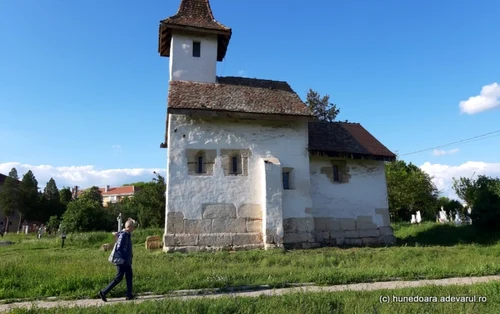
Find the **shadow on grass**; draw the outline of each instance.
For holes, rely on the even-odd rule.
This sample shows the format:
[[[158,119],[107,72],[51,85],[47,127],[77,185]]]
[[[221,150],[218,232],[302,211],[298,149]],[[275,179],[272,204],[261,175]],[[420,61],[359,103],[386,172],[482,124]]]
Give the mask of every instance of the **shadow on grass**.
[[[394,228],[398,246],[430,245],[437,246],[453,246],[459,244],[469,244],[492,245],[497,244],[500,239],[500,232],[490,233],[480,232],[472,225],[467,225],[457,226],[450,224],[433,224],[414,225],[410,227],[404,226],[397,226]]]

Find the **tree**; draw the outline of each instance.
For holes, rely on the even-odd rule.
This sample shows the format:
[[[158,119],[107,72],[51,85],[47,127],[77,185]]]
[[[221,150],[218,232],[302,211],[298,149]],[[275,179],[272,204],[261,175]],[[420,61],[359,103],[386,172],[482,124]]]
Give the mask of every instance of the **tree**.
[[[30,169],[28,172],[24,174],[23,178],[20,185],[20,192],[22,199],[21,205],[19,210],[22,215],[27,219],[39,219],[40,215],[39,211],[40,209],[39,202],[38,183],[34,175]]]
[[[494,231],[500,229],[500,178],[494,178],[483,175],[479,175],[475,181],[471,179],[462,177],[454,182],[453,186],[455,191],[468,205],[472,207],[471,218],[473,220],[473,224],[479,231],[486,232]]]
[[[60,203],[66,208],[69,202],[71,202],[73,198],[73,196],[70,188],[66,187],[59,191],[59,195]]]
[[[152,181],[147,183],[144,187],[135,193],[133,200],[133,202],[137,208],[137,215],[139,223],[142,227],[159,227],[164,225],[165,219],[165,206],[166,200],[165,196],[166,190],[165,178],[156,172],[156,176]]]
[[[459,198],[466,202],[468,206],[472,206],[472,205],[474,201],[474,195],[476,190],[475,181],[470,178],[462,177],[458,179],[453,178],[453,182],[452,185],[453,189]]]
[[[56,233],[59,227],[60,223],[58,216],[51,216],[48,220],[47,225],[46,223],[47,230],[49,234]]]
[[[318,92],[311,89],[309,89],[306,99],[306,104],[313,114],[317,117],[319,121],[326,122],[333,122],[337,116],[340,112],[340,109],[338,109],[336,104],[330,103],[330,96],[328,95],[321,97]]]
[[[103,201],[103,197],[99,187],[95,186],[94,186],[89,189],[84,191],[79,198],[83,198],[95,201],[102,205]]]
[[[63,214],[65,210],[65,206],[61,203],[59,190],[58,189],[55,181],[52,177],[47,183],[42,196],[40,198],[43,205],[42,207],[45,213],[43,218],[43,222],[44,221],[55,215],[59,217]]]
[[[433,182],[431,177],[419,168],[411,163],[408,164],[400,159],[386,165],[386,176],[388,191],[389,206],[390,212],[395,220],[410,221],[411,215],[416,213],[416,211],[420,211],[424,219],[429,219],[434,220],[437,212],[437,197],[439,192]]]
[[[6,226],[5,231],[8,232],[10,225],[10,216],[14,214],[17,209],[18,211],[21,201],[21,197],[18,184],[19,180],[18,174],[16,169],[12,168],[5,180],[2,188],[0,191],[0,206],[2,209],[4,216],[6,216]]]

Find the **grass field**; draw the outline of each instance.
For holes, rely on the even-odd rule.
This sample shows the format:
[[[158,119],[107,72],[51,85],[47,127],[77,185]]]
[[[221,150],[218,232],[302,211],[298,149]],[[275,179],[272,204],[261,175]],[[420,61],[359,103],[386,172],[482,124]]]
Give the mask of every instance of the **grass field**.
[[[449,277],[491,275],[500,273],[500,245],[496,234],[478,238],[470,226],[456,227],[429,223],[418,226],[399,225],[394,228],[399,242],[397,246],[386,248],[353,248],[349,249],[327,248],[313,250],[281,251],[256,251],[179,254],[166,254],[161,251],[147,252],[143,244],[147,235],[162,235],[162,230],[135,230],[134,235],[134,292],[138,294],[146,292],[161,294],[178,289],[221,288],[231,286],[267,284],[278,287],[288,283],[336,284],[401,279],[445,278]],[[58,238],[35,239],[35,236],[9,235],[2,239],[16,241],[14,245],[0,248],[0,300],[43,298],[53,296],[67,299],[76,298],[95,298],[96,292],[102,288],[114,277],[115,268],[106,260],[110,252],[99,251],[100,244],[112,241],[110,233],[69,234],[65,248],[61,250]],[[123,296],[126,284],[122,283],[113,290],[109,297]]]
[[[91,313],[101,314],[112,313],[180,313],[234,314],[241,313],[297,314],[310,313],[318,314],[347,313],[385,313],[389,314],[424,313],[454,314],[461,313],[500,314],[500,282],[491,283],[468,286],[427,287],[393,290],[385,290],[365,292],[313,293],[301,293],[270,297],[247,298],[241,297],[235,298],[225,297],[217,299],[202,299],[183,301],[170,299],[159,301],[148,301],[137,304],[127,303],[102,307],[80,308],[65,308],[21,310],[15,310],[10,313],[58,313],[62,314]],[[459,299],[466,296],[467,300]],[[458,298],[453,301],[450,297]],[[413,300],[408,299],[413,296]]]

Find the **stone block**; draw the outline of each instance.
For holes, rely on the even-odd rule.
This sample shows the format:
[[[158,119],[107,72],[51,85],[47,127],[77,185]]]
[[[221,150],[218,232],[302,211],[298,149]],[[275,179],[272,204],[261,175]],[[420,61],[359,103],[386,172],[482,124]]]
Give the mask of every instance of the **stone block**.
[[[356,228],[355,219],[353,218],[341,218],[339,219],[340,227],[341,231],[350,230],[355,230]]]
[[[371,229],[367,230],[358,230],[359,234],[359,235],[361,238],[374,237],[379,237],[380,235],[380,230],[376,229]]]
[[[380,232],[380,235],[385,236],[393,236],[393,230],[391,226],[383,226],[385,227],[381,227],[379,228]]]
[[[261,206],[258,204],[242,204],[238,209],[238,215],[236,215],[240,218],[252,218],[261,219],[262,217],[262,213]]]
[[[146,250],[159,249],[162,247],[162,242],[160,237],[158,236],[149,236],[146,238],[145,245]]]
[[[345,237],[348,238],[359,238],[360,236],[358,231],[356,230],[350,230],[343,232],[345,233]]]
[[[321,236],[322,240],[326,240],[330,239],[330,232],[321,232]]]
[[[322,217],[315,217],[313,218],[314,222],[314,231],[322,232],[327,231],[328,231],[327,226],[327,219],[329,219],[330,218]]]
[[[338,239],[342,239],[346,237],[346,232],[344,231],[333,231],[331,232],[330,233],[330,237],[333,238]]]
[[[379,240],[378,238],[370,237],[363,237],[362,240],[363,244],[369,246],[377,246],[379,244]]]
[[[305,218],[295,218],[296,228],[297,232],[304,232],[313,231],[314,229],[314,219],[311,217],[307,217]]]
[[[371,216],[358,216],[356,220],[356,229],[360,230],[360,229],[364,230],[373,229],[377,229],[377,227],[373,222],[373,217]]]
[[[361,246],[363,244],[362,239],[356,238],[345,238],[344,240],[344,244],[350,246]]]
[[[176,234],[174,237],[175,242],[177,246],[194,246],[198,245],[198,235],[194,234]]]
[[[381,244],[392,245],[396,244],[396,237],[395,237],[391,235],[382,235],[384,236],[380,236],[379,239]]]
[[[375,208],[375,213],[382,216],[383,224],[384,226],[388,226],[390,225],[390,221],[389,210],[388,208],[377,208],[376,210]]]
[[[105,252],[111,250],[112,250],[113,246],[115,245],[110,243],[106,243],[102,245],[101,244],[100,250],[104,251]]]
[[[303,249],[307,249],[320,248],[321,246],[321,244],[316,242],[312,242],[314,243],[302,243],[302,247]]]
[[[266,236],[265,243],[272,244],[281,244],[283,241],[282,237],[278,237],[276,230],[272,229],[266,229]]]
[[[296,224],[295,222],[295,218],[288,218],[283,220],[283,228],[285,233],[293,233],[297,232]]]
[[[260,219],[255,219],[247,218],[246,221],[246,232],[252,233],[257,232],[262,232],[262,220]]]
[[[309,236],[310,235],[306,232],[297,232],[293,233],[285,233],[283,241],[283,243],[293,243],[304,242],[308,242]]]
[[[262,235],[261,233],[245,233],[243,234],[233,234],[232,237],[232,244],[235,246],[240,246],[254,244],[259,244],[263,242]]]
[[[200,246],[222,247],[232,245],[232,238],[230,234],[202,234],[200,235],[199,236],[199,242],[198,242]]]
[[[241,218],[231,219],[228,218],[224,219],[213,219],[212,222],[212,233],[245,233],[246,231],[246,220],[245,218]]]
[[[336,244],[337,246],[341,246],[344,245],[344,238],[337,238],[336,240],[335,238]]]
[[[340,225],[340,221],[337,219],[331,218],[327,218],[326,222],[327,226],[326,225],[327,231],[341,231]]]
[[[211,219],[232,218],[236,218],[236,208],[234,204],[226,203],[220,203],[216,204],[202,204],[202,217],[205,219]]]
[[[212,220],[210,219],[199,219],[195,220],[184,220],[184,233],[189,234],[211,233],[212,227]]]
[[[184,214],[181,212],[171,212],[167,213],[167,232],[170,233],[176,234],[177,233],[183,233],[184,231]]]

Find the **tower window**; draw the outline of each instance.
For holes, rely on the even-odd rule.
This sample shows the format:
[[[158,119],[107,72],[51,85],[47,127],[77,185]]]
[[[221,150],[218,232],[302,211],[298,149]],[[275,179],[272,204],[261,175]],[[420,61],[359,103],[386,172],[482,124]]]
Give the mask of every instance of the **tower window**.
[[[283,172],[283,189],[288,189],[286,190],[290,189],[290,183],[289,181],[290,177],[290,173],[288,172]]]
[[[239,173],[238,172],[238,158],[237,156],[233,156],[232,159],[232,165],[231,169],[233,174]]]
[[[197,173],[202,174],[200,173],[204,173],[203,168],[204,163],[203,160],[203,156],[199,156],[198,158],[197,167]]]
[[[201,43],[199,42],[193,42],[193,57],[200,57],[201,55]]]
[[[336,182],[340,182],[339,169],[340,168],[336,165],[333,165],[333,181]]]

